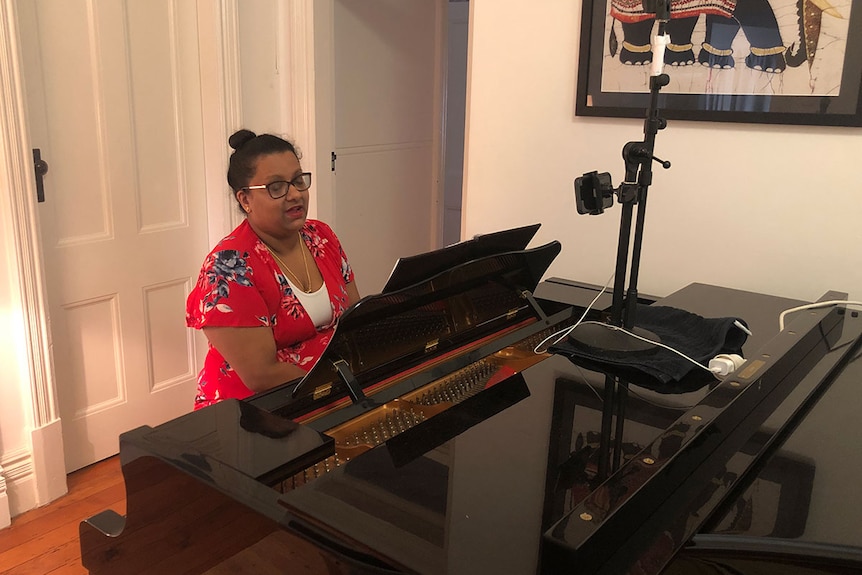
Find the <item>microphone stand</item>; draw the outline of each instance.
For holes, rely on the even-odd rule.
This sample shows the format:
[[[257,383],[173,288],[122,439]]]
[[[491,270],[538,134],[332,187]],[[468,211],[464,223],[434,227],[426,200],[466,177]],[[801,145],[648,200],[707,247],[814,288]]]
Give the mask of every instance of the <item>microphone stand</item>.
[[[671,163],[654,156],[655,137],[658,131],[665,128],[667,124],[666,120],[658,116],[658,97],[660,89],[669,83],[669,76],[661,72],[663,64],[664,48],[670,40],[665,31],[667,20],[659,20],[659,28],[654,40],[653,73],[650,78],[650,103],[644,125],[644,142],[628,142],[624,147],[623,154],[626,166],[626,181],[620,186],[627,189],[626,194],[632,195],[629,186],[635,186],[634,201],[623,205],[624,215],[628,207],[629,221],[625,226],[630,227],[631,205],[637,203],[638,207],[629,284],[625,299],[625,310],[613,308],[611,320],[614,325],[623,325],[628,331],[635,327],[638,276],[644,228],[647,194],[648,189],[652,181],[652,161],[657,161],[666,169],[670,169]],[[620,264],[618,252],[617,272],[625,273],[625,258]],[[631,176],[637,172],[637,184],[632,184],[634,180]],[[621,300],[613,302],[618,306],[623,305]],[[658,67],[655,60],[659,61]]]
[[[645,220],[647,193],[652,180],[652,161],[657,161],[667,170],[671,163],[653,156],[656,133],[667,126],[667,121],[658,115],[658,98],[660,90],[669,83],[669,78],[663,71],[665,47],[670,41],[666,28],[670,17],[670,0],[643,2],[647,12],[655,12],[658,29],[653,39],[653,52],[650,81],[650,98],[645,120],[643,141],[626,143],[622,152],[625,165],[625,178],[616,191],[618,202],[622,204],[622,209],[611,311],[609,323],[652,341],[658,341],[657,335],[635,326],[638,294],[637,286]],[[619,468],[622,450],[623,428],[628,385],[617,377],[606,376],[603,400],[602,430],[597,479],[602,482],[608,475],[608,466],[612,464],[612,472]],[[623,351],[639,351],[653,348],[655,344],[634,338],[627,334],[601,326],[585,325],[572,332],[573,338],[588,346],[604,350]],[[634,208],[636,204],[637,210],[628,290],[624,289]],[[602,190],[594,191],[593,200],[599,202],[590,213],[601,213],[603,209]],[[610,430],[614,416],[616,421],[612,462],[609,448]]]

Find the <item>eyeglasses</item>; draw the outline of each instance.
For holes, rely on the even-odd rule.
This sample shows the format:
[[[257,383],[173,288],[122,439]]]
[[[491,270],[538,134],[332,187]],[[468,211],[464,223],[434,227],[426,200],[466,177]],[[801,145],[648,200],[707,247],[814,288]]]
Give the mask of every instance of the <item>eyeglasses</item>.
[[[305,191],[310,188],[312,180],[312,174],[309,172],[304,172],[290,181],[275,181],[265,185],[245,186],[242,190],[266,189],[272,199],[280,199],[286,195],[291,185],[298,191]]]

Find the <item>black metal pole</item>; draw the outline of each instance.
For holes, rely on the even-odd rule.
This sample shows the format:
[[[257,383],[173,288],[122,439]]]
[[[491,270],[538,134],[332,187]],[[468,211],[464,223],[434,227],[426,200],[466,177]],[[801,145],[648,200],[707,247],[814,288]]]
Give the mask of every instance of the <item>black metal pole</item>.
[[[631,229],[633,210],[633,206],[631,202],[627,202],[622,204],[622,209],[618,245],[614,281],[612,305],[610,320],[612,325],[622,326],[623,322],[625,305],[625,286],[626,272],[631,234]]]
[[[616,261],[610,324],[631,331],[636,330],[637,287],[644,229],[647,194],[652,178],[652,160],[660,161],[666,169],[670,164],[653,156],[656,133],[667,125],[658,115],[658,98],[660,89],[669,83],[668,75],[662,73],[664,50],[669,40],[665,30],[670,17],[670,0],[643,0],[645,12],[655,12],[658,29],[654,42],[653,62],[650,80],[650,98],[645,120],[643,141],[627,143],[622,150],[625,163],[625,179],[615,191],[622,209]],[[628,392],[627,383],[618,377],[608,375],[605,379],[598,472],[599,480],[607,479],[609,470],[616,471],[620,464],[622,449],[625,408]],[[570,336],[588,347],[618,351],[633,351],[652,348],[652,343],[645,343],[617,331],[609,332],[603,327],[590,330],[588,324]],[[604,198],[593,177],[589,185],[590,194],[579,200],[579,213],[602,213]],[[628,289],[626,289],[626,274],[629,263],[629,249],[632,242],[631,264]],[[632,224],[635,204],[637,207],[634,235],[632,240]],[[650,340],[655,340],[654,334],[640,330]],[[576,179],[576,194],[579,189]]]
[[[633,169],[637,170],[637,190],[636,195],[637,213],[628,290],[624,299],[625,306],[621,323],[627,330],[633,330],[635,326],[638,293],[637,288],[645,219],[647,193],[652,180],[652,162],[654,158],[655,137],[658,131],[666,126],[666,121],[658,116],[658,96],[661,88],[669,83],[669,77],[665,74],[660,73],[650,76],[650,101],[644,124],[644,141],[640,146],[636,143],[630,143],[625,146],[623,155],[626,163],[626,182],[631,182],[630,173]],[[628,384],[620,379],[615,387],[616,419],[612,465],[613,472],[621,465],[625,414],[628,391]],[[665,38],[667,21],[670,17],[670,4],[668,0],[660,0],[656,13],[656,17],[659,23],[657,37]],[[653,58],[663,58],[663,49],[653,54]],[[664,62],[659,62],[653,70],[660,70]],[[665,168],[669,167],[669,162],[662,162]]]
[[[612,437],[611,433],[614,415],[615,398],[617,385],[617,379],[607,374],[605,377],[602,399],[602,414],[598,460],[597,478],[601,482],[608,478],[611,459],[611,441]],[[612,470],[616,469],[615,463]]]
[[[650,77],[650,103],[644,125],[644,140],[641,145],[631,144],[627,145],[630,162],[638,161],[640,166],[637,178],[637,213],[633,243],[629,284],[625,299],[625,308],[623,325],[628,329],[634,327],[636,318],[637,290],[639,275],[639,267],[643,240],[647,195],[648,189],[652,181],[652,162],[654,158],[655,137],[658,131],[666,126],[666,121],[658,116],[658,97],[660,89],[668,84],[670,78],[665,74]],[[663,166],[669,167],[669,162],[663,162]]]

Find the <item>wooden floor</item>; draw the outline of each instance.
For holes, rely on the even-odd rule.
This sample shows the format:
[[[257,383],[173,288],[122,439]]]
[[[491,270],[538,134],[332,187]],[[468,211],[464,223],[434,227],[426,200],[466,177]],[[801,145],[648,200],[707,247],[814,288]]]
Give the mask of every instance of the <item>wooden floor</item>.
[[[78,526],[81,520],[110,508],[123,515],[126,511],[125,490],[118,457],[113,457],[70,474],[67,481],[69,493],[46,506],[32,510],[13,518],[11,527],[0,530],[0,575],[79,575],[88,573],[81,564],[78,537]]]

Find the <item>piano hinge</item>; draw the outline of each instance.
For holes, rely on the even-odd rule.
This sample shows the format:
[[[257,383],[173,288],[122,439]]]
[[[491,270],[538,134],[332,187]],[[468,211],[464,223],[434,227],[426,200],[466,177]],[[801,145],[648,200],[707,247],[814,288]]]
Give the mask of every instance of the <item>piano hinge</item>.
[[[427,353],[435,350],[437,347],[439,343],[439,339],[434,339],[434,340],[427,342],[425,346],[425,352]]]
[[[344,359],[339,359],[331,362],[344,383],[351,398],[354,403],[359,403],[367,399],[360,385],[351,371],[348,363]]]
[[[536,312],[537,316],[547,324],[549,323],[549,319],[542,308],[539,304],[535,299],[532,293],[528,290],[525,289],[520,292],[520,296],[528,301],[535,312]]]
[[[314,389],[313,395],[313,399],[317,400],[327,396],[331,393],[332,389],[332,384],[330,383],[318,387]]]

